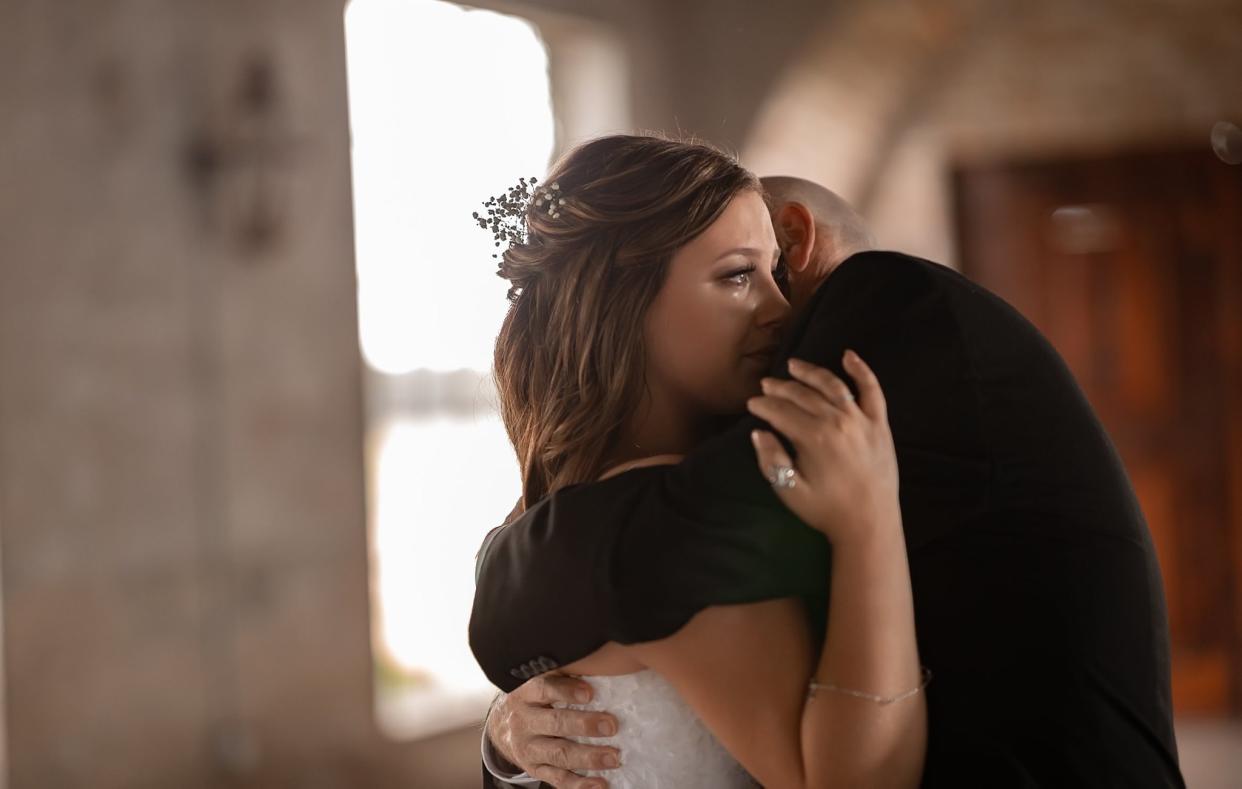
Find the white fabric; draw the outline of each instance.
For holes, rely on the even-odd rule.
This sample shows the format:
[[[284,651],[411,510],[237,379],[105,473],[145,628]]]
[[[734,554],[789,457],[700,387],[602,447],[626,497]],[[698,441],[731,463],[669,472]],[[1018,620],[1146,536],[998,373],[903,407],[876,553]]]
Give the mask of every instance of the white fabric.
[[[607,778],[611,789],[753,789],[760,786],[727,752],[665,679],[654,671],[645,670],[625,675],[581,677],[595,688],[592,701],[585,705],[557,703],[553,706],[606,711],[615,715],[619,722],[618,734],[610,738],[571,738],[580,742],[614,746],[620,750],[622,767],[604,771],[583,771],[583,775],[599,775]]]

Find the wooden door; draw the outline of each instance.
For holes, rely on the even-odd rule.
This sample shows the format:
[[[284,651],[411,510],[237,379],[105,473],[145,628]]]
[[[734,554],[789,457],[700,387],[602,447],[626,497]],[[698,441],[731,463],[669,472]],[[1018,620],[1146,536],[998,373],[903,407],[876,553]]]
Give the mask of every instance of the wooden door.
[[[1064,356],[1120,450],[1153,534],[1164,577],[1172,636],[1174,705],[1177,714],[1242,715],[1242,168],[1224,165],[1209,152],[1167,151],[1068,161],[1008,163],[960,168],[953,177],[963,272],[1011,302],[1040,328]]]

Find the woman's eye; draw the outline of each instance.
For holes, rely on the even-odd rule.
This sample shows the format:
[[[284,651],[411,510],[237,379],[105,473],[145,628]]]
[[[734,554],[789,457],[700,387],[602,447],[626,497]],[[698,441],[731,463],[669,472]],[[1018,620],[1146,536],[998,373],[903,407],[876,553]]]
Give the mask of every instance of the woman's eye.
[[[756,270],[753,266],[733,272],[725,276],[724,280],[729,283],[739,286],[745,285],[749,283],[751,274]]]

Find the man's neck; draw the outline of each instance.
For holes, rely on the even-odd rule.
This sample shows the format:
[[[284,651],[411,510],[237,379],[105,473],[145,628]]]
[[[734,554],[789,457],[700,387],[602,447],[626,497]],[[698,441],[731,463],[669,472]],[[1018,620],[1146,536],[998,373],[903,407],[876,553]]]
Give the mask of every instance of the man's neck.
[[[806,278],[810,281],[794,291],[795,300],[790,300],[795,313],[799,313],[808,306],[817,291],[835,270],[847,260],[860,253],[869,250],[861,248],[856,248],[839,251],[830,249],[822,250],[809,264],[812,274]]]
[[[849,246],[838,248],[826,249],[821,256],[819,284],[823,282],[834,270],[847,260],[863,252],[870,251],[870,247],[860,246]]]

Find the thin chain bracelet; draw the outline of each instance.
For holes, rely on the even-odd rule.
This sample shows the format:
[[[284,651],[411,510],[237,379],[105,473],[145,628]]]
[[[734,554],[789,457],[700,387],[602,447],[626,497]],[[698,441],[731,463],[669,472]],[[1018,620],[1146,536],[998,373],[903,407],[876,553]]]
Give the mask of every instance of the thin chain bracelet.
[[[921,667],[922,679],[920,685],[912,689],[893,696],[884,696],[841,687],[830,683],[819,683],[812,679],[809,683],[808,687],[807,700],[812,699],[819,690],[831,691],[871,701],[881,706],[885,706],[913,696],[925,689],[932,679],[932,673],[927,667]]]

